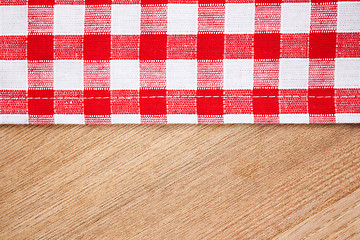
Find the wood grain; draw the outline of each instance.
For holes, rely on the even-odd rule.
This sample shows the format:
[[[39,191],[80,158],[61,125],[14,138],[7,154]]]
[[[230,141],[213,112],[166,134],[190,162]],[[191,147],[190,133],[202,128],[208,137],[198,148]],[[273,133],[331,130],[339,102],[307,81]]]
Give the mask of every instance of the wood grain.
[[[66,126],[0,126],[0,239],[250,239],[360,239],[360,125],[211,125],[158,125]]]
[[[279,240],[283,240],[295,238],[298,239],[325,239],[329,238],[334,239],[335,236],[340,237],[343,239],[360,239],[360,188],[353,193],[321,211],[288,231],[284,232],[275,239]]]

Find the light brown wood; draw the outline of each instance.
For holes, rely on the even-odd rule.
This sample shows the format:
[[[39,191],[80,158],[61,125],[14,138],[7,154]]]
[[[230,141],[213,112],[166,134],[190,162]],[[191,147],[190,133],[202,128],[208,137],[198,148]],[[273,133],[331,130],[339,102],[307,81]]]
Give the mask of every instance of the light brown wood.
[[[295,227],[283,233],[274,239],[276,240],[299,239],[335,239],[335,237],[340,237],[343,239],[360,239],[360,189],[356,190],[356,191],[323,210],[299,224]]]
[[[204,239],[360,239],[360,125],[215,125],[211,126],[197,125],[170,125],[166,126],[140,125],[115,125],[107,126],[0,126],[0,239]]]

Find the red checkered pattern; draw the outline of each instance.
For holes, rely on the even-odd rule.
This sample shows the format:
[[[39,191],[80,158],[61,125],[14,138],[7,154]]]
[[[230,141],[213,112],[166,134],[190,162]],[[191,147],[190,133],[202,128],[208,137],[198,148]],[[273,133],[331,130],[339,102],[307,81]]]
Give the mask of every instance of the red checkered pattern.
[[[360,122],[360,1],[326,0],[0,0],[0,123],[65,124],[150,123],[333,123]]]

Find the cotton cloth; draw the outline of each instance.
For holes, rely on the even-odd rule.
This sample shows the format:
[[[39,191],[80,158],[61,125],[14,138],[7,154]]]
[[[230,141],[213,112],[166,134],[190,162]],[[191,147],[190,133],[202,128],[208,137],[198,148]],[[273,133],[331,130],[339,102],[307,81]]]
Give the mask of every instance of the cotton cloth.
[[[360,1],[311,0],[104,0],[0,0],[0,123],[62,124],[173,123],[349,123],[360,122]]]

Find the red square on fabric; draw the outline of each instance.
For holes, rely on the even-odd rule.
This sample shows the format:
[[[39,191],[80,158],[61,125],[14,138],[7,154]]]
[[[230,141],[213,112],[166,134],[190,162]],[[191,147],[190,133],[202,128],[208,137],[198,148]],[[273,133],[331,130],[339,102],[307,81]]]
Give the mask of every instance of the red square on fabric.
[[[283,58],[308,58],[309,40],[309,34],[295,33],[297,34],[281,34],[281,50],[280,57]]]
[[[224,58],[227,59],[250,59],[254,58],[254,35],[252,34],[228,34],[226,35],[225,36],[225,47],[224,52],[225,50]]]
[[[0,36],[0,60],[26,60],[27,37],[25,36]]]
[[[311,58],[335,58],[336,48],[336,33],[310,33],[310,37],[309,56]]]
[[[106,4],[107,5],[112,3],[112,0],[85,0],[85,4],[88,5],[102,5]]]
[[[148,4],[167,4],[168,2],[168,0],[141,0],[141,4],[145,5]]]
[[[150,4],[148,5],[144,5],[141,7],[141,11],[140,28],[141,33],[150,33],[157,34],[161,33],[165,34],[167,30],[167,5]]]
[[[335,92],[336,112],[337,113],[360,113],[360,88],[355,88],[357,89],[336,89]]]
[[[51,89],[53,88],[54,78],[54,63],[51,61],[46,62],[42,61],[30,61],[32,62],[28,62],[28,88],[33,89]]]
[[[201,5],[201,2],[198,8],[198,32],[201,33],[219,33],[224,32],[225,22],[225,5],[223,4],[207,4]]]
[[[199,2],[196,0],[169,0],[168,3],[171,4],[196,4]]]
[[[83,58],[83,36],[77,35],[57,35],[55,36],[54,37],[54,59],[57,60],[71,60],[69,59],[78,60],[82,60]]]
[[[339,0],[311,0],[312,3],[327,3],[332,2],[336,2]]]
[[[255,3],[255,0],[225,0],[225,3]]]
[[[255,3],[255,0],[225,0],[225,3]]]
[[[109,115],[111,114],[110,103],[110,91],[108,90],[84,90],[84,111],[85,115]]]
[[[55,5],[83,5],[85,4],[85,0],[55,0]]]
[[[102,5],[98,4],[96,5],[90,5],[86,6],[85,10],[84,29],[85,33],[90,34],[110,34],[111,30],[111,5]]]
[[[280,89],[279,92],[279,108],[280,114],[304,114],[308,113],[308,90],[306,89]]]
[[[112,90],[111,93],[111,113],[114,114],[139,114],[139,91],[137,90]]]
[[[0,5],[15,5],[13,6],[18,5],[25,5],[27,4],[27,0],[1,0],[0,3]]]
[[[95,35],[85,35],[84,38],[84,59],[87,60],[110,60],[111,46],[111,36],[107,34],[97,34]]]
[[[278,98],[279,94],[279,90],[277,89],[265,89],[259,88],[253,90],[253,113],[262,115],[260,114],[266,115],[266,114],[270,115],[279,114],[279,102]]]
[[[263,4],[265,3],[256,4],[255,7],[255,32],[258,33],[276,33],[280,32],[281,26],[281,5],[276,3],[270,2],[270,3]]]
[[[167,108],[168,114],[196,114],[196,90],[168,90],[167,93]]]
[[[83,66],[83,72],[84,76],[83,80],[85,90],[86,89],[105,89],[110,88],[110,62],[108,61],[94,61],[90,62],[85,62]]]
[[[28,0],[28,5],[53,5],[55,4],[55,0]]]
[[[254,65],[253,76],[253,84],[254,88],[259,88],[263,89],[272,88],[279,85],[279,60],[263,60],[261,61],[255,61],[253,67]]]
[[[0,114],[27,114],[28,108],[27,95],[27,91],[25,90],[0,90]]]
[[[252,91],[249,89],[243,89],[241,90],[225,90],[224,93],[225,97],[224,104],[224,113],[227,114],[251,114],[252,112]]]
[[[224,112],[223,107],[224,106],[223,99],[223,90],[213,89],[198,89],[197,92],[197,114],[200,115],[223,115]]]
[[[168,35],[167,40],[167,55],[168,59],[196,59],[197,40],[197,36],[195,35]]]
[[[330,88],[334,86],[335,74],[335,59],[310,59],[309,62],[309,67],[308,86],[311,88]]]
[[[198,54],[197,58],[200,60],[214,60],[223,59],[224,57],[224,35],[222,34],[200,34],[198,35],[197,48],[197,54]]]
[[[224,4],[225,2],[225,0],[198,0],[198,3],[201,4]]]
[[[141,89],[140,92],[140,111],[141,115],[164,115],[167,113],[166,104],[166,90],[164,89]]]
[[[334,97],[335,93],[333,88],[310,88],[308,94],[309,115],[310,114],[335,114],[335,110]]]
[[[337,33],[337,40],[336,57],[343,58],[360,57],[360,33]]]
[[[112,0],[112,4],[140,4],[141,1],[139,0]]]
[[[54,106],[54,113],[57,114],[83,114],[84,112],[84,104],[83,91],[81,90],[55,90],[54,97],[55,95]]]
[[[224,65],[222,61],[198,61],[197,66],[197,87],[200,89],[219,89],[223,87],[224,79]]]
[[[54,91],[52,90],[28,90],[28,109],[29,115],[53,115],[54,113]]]
[[[140,88],[147,89],[165,89],[166,87],[166,61],[141,61],[140,64]]]
[[[54,58],[54,43],[53,39],[54,39],[53,35],[29,35],[28,38],[28,60],[53,60]]]
[[[166,50],[167,42],[167,38],[166,34],[145,34],[140,36],[140,60],[164,60],[166,59],[166,55],[167,49]]]
[[[274,33],[263,33],[261,34],[255,34],[254,37],[254,55],[255,59],[279,59],[280,57],[280,34]]]
[[[46,5],[29,5],[28,8],[28,31],[29,35],[36,34],[34,35],[43,34],[53,34],[54,30],[54,6]]]
[[[258,4],[269,4],[273,3],[278,4],[282,3],[282,0],[255,0],[255,3]]]
[[[85,115],[85,124],[111,124],[111,116],[109,115],[104,115],[106,116],[100,115]]]
[[[111,59],[137,59],[139,58],[139,54],[140,38],[138,35],[112,35],[111,44]]]
[[[317,32],[317,31],[321,32],[336,31],[337,25],[337,9],[338,7],[336,3],[329,3],[325,4],[312,4],[311,7],[311,12],[310,31],[313,32]]]

